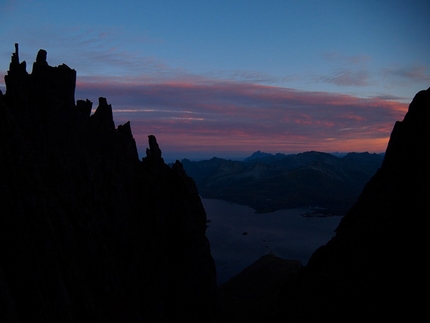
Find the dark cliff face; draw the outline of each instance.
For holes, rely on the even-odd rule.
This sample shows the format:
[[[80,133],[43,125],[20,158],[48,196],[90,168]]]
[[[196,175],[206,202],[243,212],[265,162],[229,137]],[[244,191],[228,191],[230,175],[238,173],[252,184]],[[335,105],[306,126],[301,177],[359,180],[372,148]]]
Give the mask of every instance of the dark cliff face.
[[[427,314],[423,296],[426,291],[428,268],[426,257],[428,242],[428,229],[425,224],[429,215],[430,187],[430,88],[417,94],[411,103],[403,121],[396,122],[390,138],[382,166],[367,184],[355,204],[344,217],[337,228],[335,237],[314,253],[304,270],[284,286],[279,303],[280,321],[303,322],[329,321],[342,322],[376,320],[386,321],[407,319],[413,321]]]
[[[216,275],[215,268],[206,236],[206,216],[193,180],[187,176],[179,161],[171,168],[164,163],[155,137],[150,135],[147,156],[140,161],[129,123],[115,127],[111,107],[104,98],[100,98],[97,110],[91,116],[92,102],[74,99],[76,72],[65,65],[54,67],[48,65],[45,50],[39,52],[31,74],[27,73],[25,62],[20,62],[17,45],[6,78],[6,94],[0,94],[0,322],[166,322],[181,321],[214,322],[218,314]]]

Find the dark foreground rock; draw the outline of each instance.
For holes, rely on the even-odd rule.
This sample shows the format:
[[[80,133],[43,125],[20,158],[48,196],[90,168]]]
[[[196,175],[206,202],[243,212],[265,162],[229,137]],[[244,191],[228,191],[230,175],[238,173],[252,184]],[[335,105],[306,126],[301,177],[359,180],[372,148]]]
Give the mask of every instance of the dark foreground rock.
[[[381,167],[365,186],[357,201],[342,219],[333,238],[325,245],[316,250],[306,266],[294,265],[294,261],[284,260],[268,255],[258,260],[225,284],[220,286],[220,294],[227,322],[370,322],[389,322],[393,321],[416,322],[426,321],[428,316],[426,296],[429,266],[426,257],[430,237],[426,223],[429,216],[430,186],[430,88],[415,96],[403,121],[396,122]]]
[[[298,260],[288,260],[277,257],[272,254],[267,254],[246,268],[240,273],[221,285],[219,289],[220,293],[220,300],[223,311],[224,318],[226,323],[237,323],[270,322],[271,316],[277,305],[276,303],[277,297],[283,282],[289,277],[297,273],[303,266]]]
[[[429,242],[429,233],[426,224],[429,216],[430,186],[430,89],[416,94],[403,121],[396,122],[390,138],[382,166],[367,184],[355,204],[342,219],[336,231],[336,235],[324,246],[316,250],[305,268],[295,277],[283,286],[278,303],[278,313],[273,317],[273,321],[286,322],[338,322],[389,321],[422,321],[428,314],[424,296],[427,290],[428,272],[429,267],[426,258]]]
[[[149,146],[146,157],[139,161],[135,143],[129,123],[115,127],[112,116],[112,109],[105,98],[100,98],[96,111],[91,116],[92,102],[74,99],[76,72],[66,65],[52,67],[48,65],[46,51],[39,52],[31,74],[26,72],[26,63],[20,61],[17,45],[6,77],[6,94],[0,93],[0,322],[216,322],[219,316],[215,267],[206,236],[206,216],[193,180],[187,176],[179,161],[170,167],[165,164],[154,136],[149,136]]]

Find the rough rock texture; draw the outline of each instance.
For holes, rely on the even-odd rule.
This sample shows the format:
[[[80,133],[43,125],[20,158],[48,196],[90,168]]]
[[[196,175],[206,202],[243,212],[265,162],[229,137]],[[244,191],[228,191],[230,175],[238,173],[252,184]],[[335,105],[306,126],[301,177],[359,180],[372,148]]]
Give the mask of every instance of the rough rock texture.
[[[284,286],[279,302],[278,320],[284,322],[325,322],[402,321],[419,321],[428,316],[425,300],[429,267],[425,256],[429,245],[429,233],[425,223],[429,215],[430,187],[430,89],[416,94],[403,121],[396,123],[393,129],[382,166],[365,187],[356,203],[344,217],[337,228],[335,237],[315,252],[304,269]]]
[[[54,67],[48,66],[46,50],[39,51],[31,74],[27,74],[25,61],[20,63],[17,44],[6,79],[6,94],[0,93],[0,322],[216,322],[219,315],[215,267],[206,236],[206,216],[193,180],[187,176],[179,161],[171,168],[164,163],[155,137],[150,135],[147,156],[140,161],[129,123],[115,127],[112,116],[112,109],[105,98],[100,98],[97,110],[91,115],[92,102],[80,100],[75,105],[74,98],[76,72],[65,65]]]

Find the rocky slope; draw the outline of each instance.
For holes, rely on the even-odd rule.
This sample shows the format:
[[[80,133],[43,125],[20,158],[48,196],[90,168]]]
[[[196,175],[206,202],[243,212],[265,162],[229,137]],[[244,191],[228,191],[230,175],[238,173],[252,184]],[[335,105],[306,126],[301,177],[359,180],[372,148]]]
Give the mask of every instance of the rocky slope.
[[[290,276],[295,274],[303,267],[299,260],[285,260],[270,253],[263,256],[225,283],[220,285],[220,300],[223,311],[225,323],[244,323],[271,322],[269,313],[274,311],[278,294],[282,286],[280,283],[286,280]]]
[[[129,123],[115,127],[111,107],[105,98],[100,98],[96,111],[91,116],[92,102],[80,100],[75,103],[74,95],[76,72],[65,64],[54,68],[48,65],[46,51],[40,49],[30,75],[26,70],[26,63],[19,60],[17,44],[6,79],[6,94],[0,93],[0,322],[216,322],[219,315],[215,266],[205,234],[206,216],[193,180],[187,176],[180,162],[176,162],[172,167],[166,165],[154,136],[149,136],[149,147],[145,158],[139,160],[135,143]]]
[[[383,322],[397,321],[412,322],[425,321],[428,314],[425,294],[427,290],[428,262],[426,258],[429,234],[426,225],[429,214],[430,183],[430,127],[430,89],[416,94],[403,121],[395,123],[382,165],[366,185],[354,205],[342,219],[333,238],[325,245],[316,250],[306,266],[286,267],[291,261],[279,259],[271,255],[263,257],[226,283],[220,286],[221,299],[226,312],[226,322],[366,322],[370,321]]]
[[[425,223],[429,215],[430,183],[430,88],[416,94],[403,121],[396,122],[389,141],[382,167],[366,185],[357,201],[340,222],[334,238],[314,253],[306,267],[295,277],[285,284],[279,300],[277,322],[359,322],[371,320],[380,321],[420,321],[428,315],[424,296],[427,290],[428,263],[426,257],[429,233]]]

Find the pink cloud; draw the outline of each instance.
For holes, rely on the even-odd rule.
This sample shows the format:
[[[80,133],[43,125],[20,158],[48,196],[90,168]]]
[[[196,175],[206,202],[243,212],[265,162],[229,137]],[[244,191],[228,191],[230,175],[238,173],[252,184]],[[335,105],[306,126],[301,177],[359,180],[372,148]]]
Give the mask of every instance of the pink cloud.
[[[221,152],[252,152],[259,149],[274,152],[298,152],[308,150],[331,151],[384,151],[391,131],[395,121],[402,119],[407,109],[407,104],[379,98],[364,98],[330,93],[297,91],[292,89],[244,83],[222,82],[207,80],[183,81],[152,83],[145,79],[110,80],[84,79],[77,82],[77,98],[96,100],[97,96],[105,96],[114,108],[114,117],[117,124],[131,120],[133,132],[139,147],[146,147],[147,135],[152,134],[156,135],[163,151],[188,152],[192,151]]]

